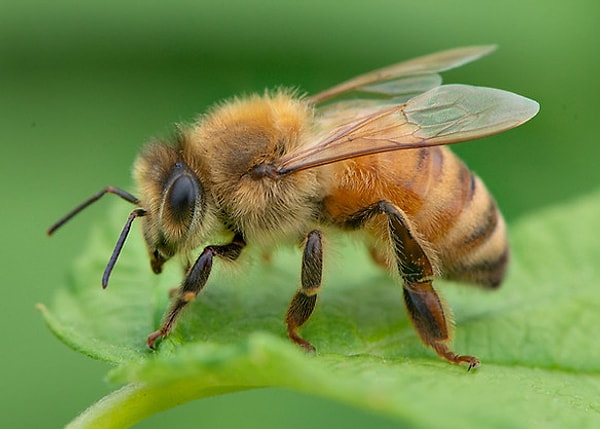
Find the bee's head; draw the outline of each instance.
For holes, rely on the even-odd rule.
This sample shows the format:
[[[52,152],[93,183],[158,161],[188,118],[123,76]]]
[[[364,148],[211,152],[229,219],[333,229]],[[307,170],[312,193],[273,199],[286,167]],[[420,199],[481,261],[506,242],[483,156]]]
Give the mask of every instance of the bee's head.
[[[205,223],[207,211],[207,195],[203,183],[191,167],[182,157],[182,153],[175,147],[166,144],[154,143],[147,146],[138,158],[135,167],[135,178],[141,193],[140,202],[146,213],[143,219],[143,230],[150,257],[151,267],[155,273],[160,273],[165,262],[176,254],[189,251],[198,246],[203,240],[207,227]]]
[[[214,228],[216,217],[207,197],[203,184],[195,171],[201,171],[201,160],[192,157],[193,167],[185,161],[181,145],[173,146],[162,143],[154,143],[147,146],[138,158],[135,167],[135,177],[141,193],[140,199],[119,188],[108,186],[81,203],[56,222],[48,229],[47,234],[51,235],[76,215],[107,193],[116,194],[125,200],[138,206],[129,215],[106,267],[102,280],[102,286],[106,287],[111,273],[120,254],[134,219],[139,217],[143,219],[143,232],[150,256],[151,266],[155,273],[160,273],[165,262],[176,254],[189,252],[200,245],[208,233]]]

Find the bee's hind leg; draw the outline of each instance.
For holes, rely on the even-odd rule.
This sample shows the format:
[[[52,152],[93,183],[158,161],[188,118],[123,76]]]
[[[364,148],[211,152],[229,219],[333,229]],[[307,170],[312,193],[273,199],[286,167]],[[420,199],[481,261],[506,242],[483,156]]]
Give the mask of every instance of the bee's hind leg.
[[[448,344],[451,340],[452,334],[452,323],[450,311],[446,309],[432,285],[434,271],[431,263],[422,247],[411,232],[400,210],[392,204],[387,202],[380,202],[379,207],[388,217],[388,224],[390,237],[397,262],[397,268],[403,280],[404,300],[413,325],[424,343],[434,349],[438,355],[453,363],[467,363],[469,370],[479,366],[479,361],[475,356],[459,355],[450,350]]]
[[[347,228],[355,229],[360,227],[375,216],[386,215],[389,236],[397,269],[403,281],[404,300],[412,323],[423,342],[434,349],[439,356],[453,363],[467,363],[470,369],[479,366],[479,360],[475,357],[457,354],[450,350],[448,344],[451,340],[452,321],[450,311],[446,309],[432,286],[434,271],[430,260],[417,239],[411,231],[403,213],[399,208],[387,201],[379,201],[355,213],[347,218],[342,225]]]

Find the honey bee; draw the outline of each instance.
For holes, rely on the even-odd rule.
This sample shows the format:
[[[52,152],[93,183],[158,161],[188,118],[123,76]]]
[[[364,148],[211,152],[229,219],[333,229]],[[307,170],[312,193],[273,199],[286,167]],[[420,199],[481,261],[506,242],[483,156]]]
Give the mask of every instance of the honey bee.
[[[161,324],[147,339],[147,346],[154,349],[158,340],[170,333],[183,309],[202,291],[210,275],[214,257],[235,262],[248,243],[267,250],[280,243],[303,244],[300,286],[290,302],[285,318],[289,339],[309,351],[315,348],[298,333],[313,312],[321,286],[324,234],[333,230],[358,231],[375,259],[401,279],[408,314],[423,343],[449,362],[467,364],[469,369],[479,366],[477,357],[457,354],[450,347],[453,323],[450,311],[433,287],[434,278],[445,278],[495,288],[502,282],[509,257],[505,222],[481,179],[444,145],[483,137],[516,127],[534,117],[540,106],[534,101],[503,90],[455,84],[443,85],[438,73],[471,62],[492,51],[494,46],[476,46],[449,50],[420,57],[358,76],[313,96],[303,96],[292,90],[280,89],[227,101],[212,108],[189,127],[181,127],[175,140],[150,142],[135,161],[134,174],[140,198],[116,187],[108,186],[68,213],[48,230],[49,235],[104,194],[112,193],[137,206],[128,217],[104,272],[102,284],[105,288],[135,218],[140,218],[153,272],[160,273],[165,262],[177,255],[186,255],[185,275]],[[217,237],[226,237],[226,241],[210,244]]]

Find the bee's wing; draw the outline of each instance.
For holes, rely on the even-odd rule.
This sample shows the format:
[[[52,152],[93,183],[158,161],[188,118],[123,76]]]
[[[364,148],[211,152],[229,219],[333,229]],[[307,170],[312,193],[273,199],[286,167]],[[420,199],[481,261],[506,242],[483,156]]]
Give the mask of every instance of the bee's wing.
[[[416,95],[441,84],[441,79],[437,73],[454,68],[475,60],[493,51],[496,46],[476,46],[457,48],[439,52],[413,59],[380,69],[358,76],[312,96],[308,98],[309,102],[316,104],[348,92],[356,91],[387,96]]]
[[[539,110],[538,103],[527,98],[502,90],[464,85],[444,85],[430,90],[399,105],[377,105],[349,108],[347,112],[342,111],[334,117],[325,117],[324,122],[329,131],[312,144],[303,147],[283,157],[276,167],[281,174],[288,173],[355,157],[389,151],[455,143],[483,137],[516,127],[533,117]],[[350,119],[346,117],[345,113],[349,113]]]

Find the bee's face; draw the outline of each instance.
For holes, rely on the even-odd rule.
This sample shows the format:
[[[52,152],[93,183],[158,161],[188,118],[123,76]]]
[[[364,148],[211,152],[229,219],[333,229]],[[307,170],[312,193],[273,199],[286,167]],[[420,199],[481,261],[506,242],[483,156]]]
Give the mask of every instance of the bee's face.
[[[175,254],[189,250],[195,243],[206,213],[206,194],[202,182],[192,170],[179,156],[177,152],[166,146],[151,145],[140,157],[136,166],[136,174],[142,195],[141,202],[147,214],[143,219],[143,230],[150,257],[151,266],[154,272],[159,273],[162,269],[162,265]]]

